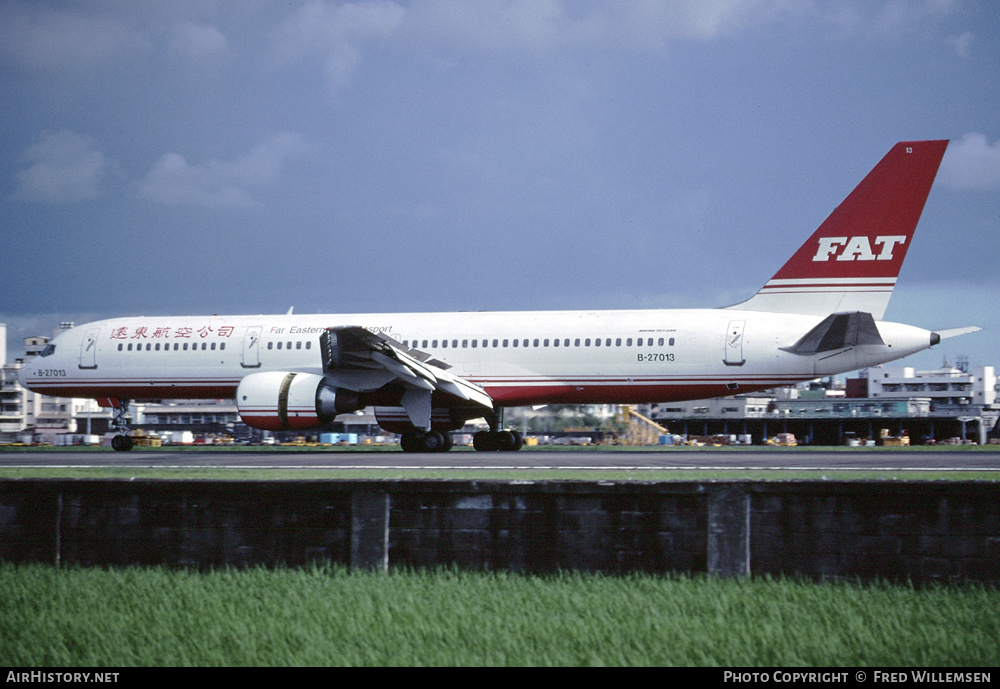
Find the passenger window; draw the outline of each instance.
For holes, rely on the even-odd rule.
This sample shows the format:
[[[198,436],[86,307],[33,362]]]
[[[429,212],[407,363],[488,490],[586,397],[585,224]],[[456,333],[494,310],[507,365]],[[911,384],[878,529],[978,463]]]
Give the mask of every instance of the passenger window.
[[[669,346],[674,346],[675,342],[675,340],[672,336],[670,339],[669,337]]]
[[[119,343],[117,347],[118,351],[122,351],[123,350],[123,346],[122,343]]]
[[[519,340],[518,339],[514,339],[513,342],[513,347],[517,348],[519,344]]]
[[[533,344],[534,347],[538,347],[539,345],[539,341],[538,339],[534,339]]]
[[[581,343],[581,342],[580,338],[576,338],[574,344],[574,346],[579,347]]]
[[[277,342],[277,349],[282,349],[282,342],[278,341],[280,342]]]
[[[617,338],[614,345],[620,347],[622,342],[621,338]]]
[[[128,351],[132,351],[133,350],[133,346],[132,343],[128,343],[127,348]]]
[[[549,345],[549,339],[545,338],[547,339],[544,339],[544,347],[548,347]]]
[[[497,348],[499,343],[498,339],[494,339],[492,343],[493,348]]]
[[[664,344],[664,338],[660,337],[659,340],[658,344],[661,346]]]
[[[472,349],[477,347],[478,340],[474,339],[471,342]]]
[[[151,343],[146,343],[146,351],[151,351],[152,346]]]
[[[213,350],[213,352],[216,348],[216,343],[214,342],[212,343],[211,344],[211,350]]]
[[[160,343],[156,343],[155,347],[155,351],[159,351],[160,349]]]
[[[553,342],[553,346],[557,347],[560,346],[560,342],[559,339],[554,339]]]
[[[570,342],[569,338],[566,338],[564,341],[564,346],[568,347],[570,346]]]
[[[631,346],[632,344],[632,338],[628,338],[626,341],[626,346]]]
[[[300,350],[302,347],[302,343],[301,341],[297,341],[296,344],[296,350]],[[214,344],[213,347],[214,349]]]
[[[309,350],[310,348],[311,350],[311,341],[306,341],[305,345],[305,349]],[[222,347],[224,350],[225,344],[223,342]]]
[[[463,340],[462,342],[462,346],[463,348],[467,348],[468,344],[468,340]]]
[[[585,346],[587,347],[591,346],[591,342],[590,338],[586,338],[585,341]]]
[[[452,340],[452,346],[453,348],[457,348],[458,346],[458,340],[456,339],[454,340]]]
[[[509,343],[510,342],[506,339],[505,338],[502,342],[502,346],[505,348],[507,348]]]
[[[599,347],[600,345],[601,347],[601,342],[602,342],[600,338],[596,338],[595,341],[595,346]]]
[[[271,350],[273,347],[273,342],[268,342],[267,345],[267,349]],[[185,345],[185,350],[187,347],[185,343]]]

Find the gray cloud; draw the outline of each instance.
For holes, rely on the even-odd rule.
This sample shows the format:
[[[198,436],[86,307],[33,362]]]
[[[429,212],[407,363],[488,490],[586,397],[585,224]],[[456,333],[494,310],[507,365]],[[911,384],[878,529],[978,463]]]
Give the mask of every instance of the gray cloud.
[[[102,153],[95,148],[93,142],[88,138],[69,131],[63,131],[56,133],[47,133],[42,136],[41,141],[28,149],[24,157],[29,166],[17,173],[17,186],[13,196],[19,200],[55,203],[69,203],[97,197],[101,192],[101,184],[109,167]]]
[[[272,55],[277,63],[286,64],[317,57],[322,60],[332,86],[339,87],[348,81],[361,61],[361,47],[369,41],[387,35],[397,28],[405,12],[399,4],[380,0],[375,2],[334,4],[314,0],[305,4],[273,34],[271,44]]]
[[[231,161],[211,160],[191,165],[180,153],[170,153],[163,155],[139,184],[139,192],[142,197],[169,205],[190,205],[216,208],[235,207],[251,207],[257,204],[250,190],[268,185],[276,179],[285,163],[302,152],[305,146],[297,134],[283,133],[260,145],[250,152]]]
[[[53,10],[36,3],[11,2],[0,5],[0,54],[8,64],[32,71],[60,73],[74,73],[95,68],[149,48],[150,43],[142,33],[116,17],[91,13],[81,10]]]
[[[938,179],[942,184],[955,189],[988,190],[1000,189],[1000,140],[991,144],[985,135],[977,132],[965,134],[959,141],[950,144],[941,166]]]

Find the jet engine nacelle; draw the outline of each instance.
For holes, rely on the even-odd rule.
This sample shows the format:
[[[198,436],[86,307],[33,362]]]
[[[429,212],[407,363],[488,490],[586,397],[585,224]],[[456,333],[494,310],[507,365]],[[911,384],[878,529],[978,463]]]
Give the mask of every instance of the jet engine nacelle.
[[[255,373],[244,377],[237,388],[236,403],[243,422],[252,427],[269,431],[302,430],[321,427],[331,423],[338,414],[356,411],[362,407],[359,392],[331,386],[321,375],[278,371]]]

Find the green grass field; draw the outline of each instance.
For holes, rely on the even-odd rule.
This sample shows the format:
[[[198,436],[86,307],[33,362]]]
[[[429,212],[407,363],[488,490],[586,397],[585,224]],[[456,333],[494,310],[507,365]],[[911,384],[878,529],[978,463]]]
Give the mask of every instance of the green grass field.
[[[900,586],[757,579],[738,581],[703,577],[638,575],[624,577],[572,574],[546,577],[449,571],[372,574],[320,567],[292,570],[224,570],[206,573],[161,569],[62,569],[1,564],[0,573],[0,666],[288,666],[311,665],[376,666],[532,665],[585,666],[992,666],[1000,662],[1000,591],[977,586],[914,588]]]

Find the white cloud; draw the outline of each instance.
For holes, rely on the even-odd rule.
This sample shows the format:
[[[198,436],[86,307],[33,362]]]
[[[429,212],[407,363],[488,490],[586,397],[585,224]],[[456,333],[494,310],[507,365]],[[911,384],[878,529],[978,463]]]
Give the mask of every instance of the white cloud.
[[[257,204],[250,190],[268,185],[277,179],[284,164],[305,150],[299,135],[286,133],[277,136],[246,154],[232,161],[209,160],[199,164],[191,164],[179,153],[167,153],[159,159],[139,185],[139,192],[144,198],[171,205],[191,205],[216,208],[233,207],[251,207]]]
[[[216,27],[189,23],[184,23],[175,28],[169,40],[169,50],[171,54],[186,62],[199,63],[207,59],[217,58],[225,55],[228,51],[227,39]]]
[[[362,60],[361,49],[364,44],[391,33],[402,20],[405,10],[395,3],[384,1],[332,5],[318,0],[314,0],[302,6],[294,16],[282,25],[273,37],[271,51],[278,63],[292,63],[318,55],[323,62],[332,86],[339,87],[348,81]]]
[[[991,144],[985,135],[975,132],[964,135],[959,141],[950,143],[940,169],[938,179],[942,185],[957,189],[990,190],[1000,189],[1000,140]]]
[[[407,5],[400,32],[410,43],[433,49],[448,46],[464,51],[488,53],[540,52],[568,49],[610,48],[626,52],[665,52],[671,43],[679,41],[711,41],[773,23],[812,22],[851,32],[882,33],[909,30],[922,23],[936,21],[956,8],[955,0],[683,0],[618,0],[612,3],[601,0],[418,0]]]
[[[956,0],[813,0],[811,9],[825,21],[839,28],[853,33],[872,34],[882,34],[904,32],[926,22],[936,22],[942,17],[952,13],[959,7]]]
[[[87,70],[148,48],[150,43],[143,35],[112,16],[88,13],[82,10],[53,10],[34,2],[27,3],[9,2],[0,6],[0,55],[6,63],[30,70],[60,73]]]
[[[695,0],[665,3],[654,0],[620,0],[614,3],[596,2],[566,2],[562,0],[482,0],[472,3],[462,0],[427,0],[411,4],[407,11],[405,31],[410,40],[430,46],[451,45],[463,50],[491,53],[506,53],[518,51],[542,52],[567,48],[612,47],[630,51],[661,51],[671,39],[708,39],[730,32],[754,16],[768,16],[785,4],[779,0]]]
[[[968,58],[971,53],[971,47],[975,37],[973,33],[967,31],[959,35],[951,36],[947,38],[948,43],[952,45],[959,56],[963,58]]]
[[[21,200],[57,203],[69,203],[96,197],[100,194],[100,185],[108,170],[108,163],[89,138],[68,131],[44,134],[39,143],[29,148],[23,157],[30,165],[17,173],[17,186],[13,198]]]

